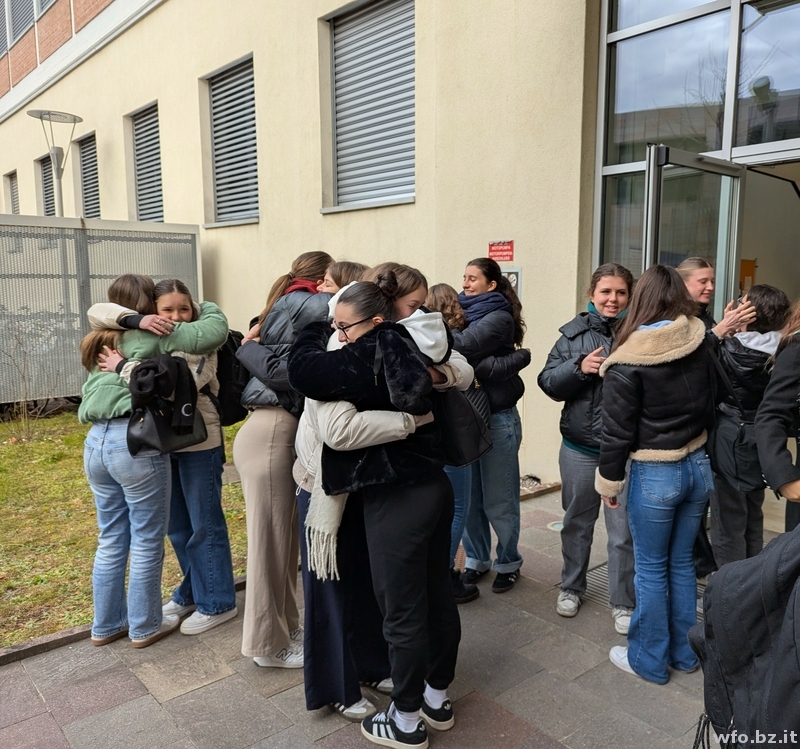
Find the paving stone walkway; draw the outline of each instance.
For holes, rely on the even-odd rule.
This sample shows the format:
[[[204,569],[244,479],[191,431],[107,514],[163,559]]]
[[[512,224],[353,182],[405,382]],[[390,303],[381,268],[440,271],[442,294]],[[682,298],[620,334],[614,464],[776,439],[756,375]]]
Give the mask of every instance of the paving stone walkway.
[[[559,494],[552,494],[522,502],[522,577],[513,590],[500,596],[490,593],[490,580],[481,581],[481,598],[460,607],[463,631],[457,677],[450,690],[456,717],[456,727],[447,733],[430,732],[430,746],[439,749],[609,749],[661,749],[692,746],[696,721],[702,710],[702,674],[675,674],[667,686],[657,686],[617,670],[608,660],[609,647],[626,641],[614,632],[609,609],[586,601],[575,619],[562,619],[555,612],[560,566],[559,534],[546,526],[562,518]],[[148,648],[135,651],[125,639],[97,649],[86,639],[0,667],[0,749],[343,749],[374,746],[360,735],[360,728],[327,709],[308,713],[303,698],[302,670],[261,669],[240,654],[242,616],[195,638],[174,634]],[[605,540],[600,516],[591,565],[605,562]],[[372,701],[385,706],[387,698],[370,692]],[[240,611],[246,594],[239,593]]]

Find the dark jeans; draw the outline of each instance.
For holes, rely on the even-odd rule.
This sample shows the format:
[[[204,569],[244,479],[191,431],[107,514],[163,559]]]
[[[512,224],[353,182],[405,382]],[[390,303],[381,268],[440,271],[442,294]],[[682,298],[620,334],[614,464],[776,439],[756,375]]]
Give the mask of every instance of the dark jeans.
[[[753,557],[763,549],[763,514],[762,509],[765,493],[763,489],[750,492],[740,492],[728,483],[725,478],[714,473],[715,492],[711,494],[711,511],[712,515],[711,540],[715,560],[718,568],[727,563]]]
[[[304,640],[304,678],[307,710],[315,710],[335,702],[348,706],[362,699],[359,682],[381,681],[390,675],[388,648],[382,632],[383,618],[374,595],[364,526],[363,503],[359,493],[351,494],[347,499],[337,539],[337,561],[340,579],[322,581],[308,567],[308,554],[304,530],[309,504],[309,493],[300,489],[297,495],[300,530],[305,627]]]
[[[461,627],[450,578],[449,555],[451,527],[453,516],[453,489],[444,472],[440,471],[431,478],[406,486],[380,485],[363,488],[365,526],[375,593],[384,618],[383,631],[388,643],[394,689],[391,696],[398,710],[412,712],[421,708],[425,681],[434,689],[446,689],[453,679],[461,634]]]

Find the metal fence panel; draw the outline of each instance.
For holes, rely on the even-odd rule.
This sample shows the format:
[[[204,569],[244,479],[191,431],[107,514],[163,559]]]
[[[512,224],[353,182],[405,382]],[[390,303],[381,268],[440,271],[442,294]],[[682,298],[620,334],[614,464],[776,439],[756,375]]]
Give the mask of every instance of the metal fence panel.
[[[88,329],[86,312],[91,304],[107,299],[107,288],[112,280],[123,273],[142,273],[155,279],[179,278],[187,284],[195,298],[200,298],[197,235],[197,227],[155,227],[150,223],[139,223],[0,216],[0,404],[79,395],[87,374],[80,365],[79,344]]]

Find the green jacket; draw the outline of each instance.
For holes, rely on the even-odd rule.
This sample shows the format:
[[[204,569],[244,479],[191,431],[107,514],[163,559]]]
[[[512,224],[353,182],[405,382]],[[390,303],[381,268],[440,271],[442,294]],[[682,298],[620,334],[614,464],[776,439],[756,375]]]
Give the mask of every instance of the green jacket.
[[[217,305],[211,302],[205,302],[200,305],[201,311],[198,321],[187,323],[177,323],[169,335],[161,337],[147,331],[133,330],[123,333],[120,339],[119,350],[126,358],[144,361],[160,354],[168,354],[178,351],[190,354],[200,354],[215,351],[225,342],[228,332],[227,319]],[[80,423],[93,423],[97,421],[125,416],[131,413],[131,398],[128,386],[116,372],[104,372],[94,368],[82,389],[82,401],[78,413]]]

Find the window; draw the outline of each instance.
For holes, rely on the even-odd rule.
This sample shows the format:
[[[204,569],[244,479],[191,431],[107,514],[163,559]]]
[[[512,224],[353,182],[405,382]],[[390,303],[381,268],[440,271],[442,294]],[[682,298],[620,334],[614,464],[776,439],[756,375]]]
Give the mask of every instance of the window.
[[[209,79],[211,121],[212,163],[215,221],[222,222],[259,217],[254,74],[252,59],[229,69]]]
[[[6,175],[8,190],[7,195],[8,195],[10,211],[13,214],[20,214],[19,199],[18,180],[16,170]]]
[[[39,16],[43,14],[56,0],[39,0],[38,5],[39,5],[38,12]]]
[[[18,40],[34,23],[35,13],[34,0],[10,0],[10,20],[11,42],[12,44]]]
[[[137,221],[164,221],[159,129],[158,106],[154,105],[132,116],[133,134],[133,146]]]
[[[6,19],[6,6],[4,0],[0,0],[0,55],[5,54],[8,50],[7,30]]]
[[[380,0],[332,20],[333,71],[334,175],[335,182],[334,199],[337,205],[412,197],[415,192],[415,9],[413,0]]]
[[[100,210],[99,181],[96,145],[96,138],[94,134],[79,141],[80,180],[81,184],[82,206],[82,215],[86,218],[100,218]]]
[[[56,216],[53,171],[52,163],[49,155],[38,161],[40,169],[42,196],[43,215],[48,216]]]

